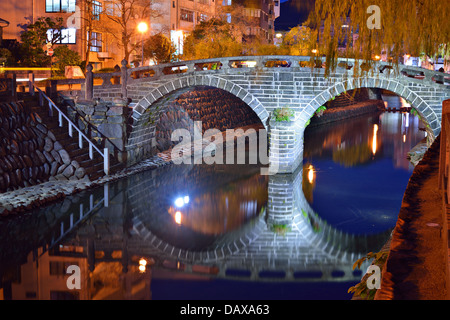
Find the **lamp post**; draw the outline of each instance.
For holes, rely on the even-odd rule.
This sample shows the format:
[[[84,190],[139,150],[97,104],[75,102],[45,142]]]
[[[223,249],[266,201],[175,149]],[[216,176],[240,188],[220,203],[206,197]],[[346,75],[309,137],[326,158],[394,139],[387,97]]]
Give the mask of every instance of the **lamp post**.
[[[147,23],[143,22],[140,22],[137,27],[139,32],[141,33],[142,49],[141,66],[143,66],[144,58],[144,45],[143,34],[148,31],[148,27]]]

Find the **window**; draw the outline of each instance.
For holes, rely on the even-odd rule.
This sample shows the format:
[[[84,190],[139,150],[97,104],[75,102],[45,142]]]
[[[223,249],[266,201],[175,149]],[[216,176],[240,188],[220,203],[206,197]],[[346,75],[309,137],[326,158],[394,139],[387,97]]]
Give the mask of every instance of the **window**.
[[[52,42],[58,44],[76,44],[76,29],[74,28],[68,28],[66,29],[57,30],[55,29],[51,29],[47,30],[47,42]],[[54,41],[55,38],[58,38],[58,33],[60,33],[60,37],[59,37],[58,41]]]
[[[46,12],[75,12],[75,10],[76,0],[46,0]]]
[[[245,11],[246,16],[256,17],[260,17],[261,11],[262,10],[258,9],[246,8]]]
[[[90,51],[93,52],[102,52],[102,34],[97,32],[92,32],[89,40],[89,34],[88,36],[88,42],[90,39]]]
[[[186,9],[181,9],[180,12],[180,20],[191,22],[195,21],[194,20],[194,13],[192,11],[184,10]]]
[[[93,20],[100,20],[100,15],[102,12],[102,5],[101,3],[97,1],[93,1],[92,4],[93,8]]]
[[[202,13],[198,13],[197,16],[197,22],[205,21],[209,18],[208,17],[207,15]]]
[[[63,276],[65,276],[67,268],[71,265],[78,265],[78,263],[76,262],[55,261],[50,261],[49,264],[49,269],[50,275]]]
[[[53,300],[79,300],[79,292],[60,291],[50,291],[50,299]]]
[[[122,13],[121,8],[121,4],[109,1],[105,2],[104,3],[105,8],[104,13],[110,16],[112,16],[121,17]],[[100,10],[101,12],[101,7]]]
[[[225,6],[230,6],[232,4],[232,0],[223,0],[222,5]]]

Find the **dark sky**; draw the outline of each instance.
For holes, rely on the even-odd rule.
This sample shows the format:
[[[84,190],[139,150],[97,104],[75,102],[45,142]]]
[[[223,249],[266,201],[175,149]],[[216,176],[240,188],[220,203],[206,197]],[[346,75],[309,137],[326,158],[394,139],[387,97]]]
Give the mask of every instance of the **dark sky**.
[[[281,0],[280,15],[275,21],[275,30],[280,31],[289,30],[289,29],[301,24],[307,19],[309,12],[313,9],[315,1],[313,0]]]

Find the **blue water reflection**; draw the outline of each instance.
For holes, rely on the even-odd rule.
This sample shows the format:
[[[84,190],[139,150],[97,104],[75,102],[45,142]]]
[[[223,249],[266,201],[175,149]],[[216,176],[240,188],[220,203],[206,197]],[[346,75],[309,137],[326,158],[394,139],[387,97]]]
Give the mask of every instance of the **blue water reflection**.
[[[407,153],[426,137],[425,126],[417,117],[409,113],[385,112],[379,114],[362,116],[322,127],[308,128],[305,133],[304,167],[314,167],[314,182],[304,178],[303,189],[310,204],[320,217],[338,229],[353,234],[370,234],[377,233],[395,226],[403,195],[414,167],[407,158]]]
[[[297,299],[349,299],[348,288],[360,280],[361,270],[352,271],[353,262],[368,252],[378,250],[385,243],[396,220],[402,196],[412,169],[405,154],[425,136],[416,117],[399,113],[383,113],[361,117],[322,128],[308,129],[305,135],[304,165],[291,175],[261,176],[258,165],[192,165],[170,166],[139,173],[97,189],[86,191],[44,208],[18,216],[0,220],[0,270],[2,297],[6,299]],[[80,267],[83,286],[80,290],[67,290],[65,269],[72,263]],[[291,212],[287,210],[282,224],[275,221],[274,209],[289,208],[283,199],[292,199]],[[277,191],[280,182],[284,184],[283,194]]]

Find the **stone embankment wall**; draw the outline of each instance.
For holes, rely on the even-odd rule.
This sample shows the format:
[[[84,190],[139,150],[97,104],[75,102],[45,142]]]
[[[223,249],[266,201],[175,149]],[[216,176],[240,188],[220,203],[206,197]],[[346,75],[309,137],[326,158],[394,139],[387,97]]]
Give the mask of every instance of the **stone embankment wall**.
[[[383,110],[385,107],[384,103],[381,99],[381,93],[375,92],[371,89],[365,88],[358,89],[343,93],[338,96],[336,96],[334,100],[330,100],[324,104],[326,110],[320,115],[316,115],[311,118],[311,123],[308,125],[312,127],[332,122],[338,121],[368,113],[375,112],[379,110]]]
[[[70,99],[64,101],[69,107],[67,110],[68,114],[74,123],[89,136],[92,140],[102,140],[106,137],[105,147],[112,150],[114,147],[123,152],[125,149],[127,138],[126,128],[127,130],[127,122],[129,114],[129,109],[127,105],[127,101],[122,99],[114,99],[114,101],[81,101],[75,102]]]
[[[351,90],[334,97],[334,99],[328,101],[324,104],[328,110],[345,107],[361,102],[364,102],[371,99],[376,99],[376,95],[370,93],[368,88],[358,88],[360,89]]]
[[[383,101],[372,101],[362,102],[350,105],[341,109],[336,109],[326,110],[321,117],[315,116],[311,119],[310,127],[314,126],[321,125],[328,123],[342,120],[354,117],[368,113],[375,112],[381,110],[384,106]]]
[[[77,180],[84,177],[84,170],[78,170],[80,167],[76,161],[72,161],[68,153],[56,139],[55,135],[46,127],[41,118],[22,102],[0,103],[0,192],[15,190],[20,188],[38,184],[50,180]]]
[[[190,91],[183,93],[171,102],[169,102],[160,116],[159,120],[156,124],[156,146],[159,151],[164,151],[174,146],[175,142],[171,141],[172,132],[177,129],[182,128],[189,130],[193,136],[194,124],[195,121],[202,121],[202,128],[198,128],[203,133],[209,129],[217,129],[221,131],[245,126],[261,122],[252,109],[246,103],[229,93],[223,90],[209,87],[198,87]]]

